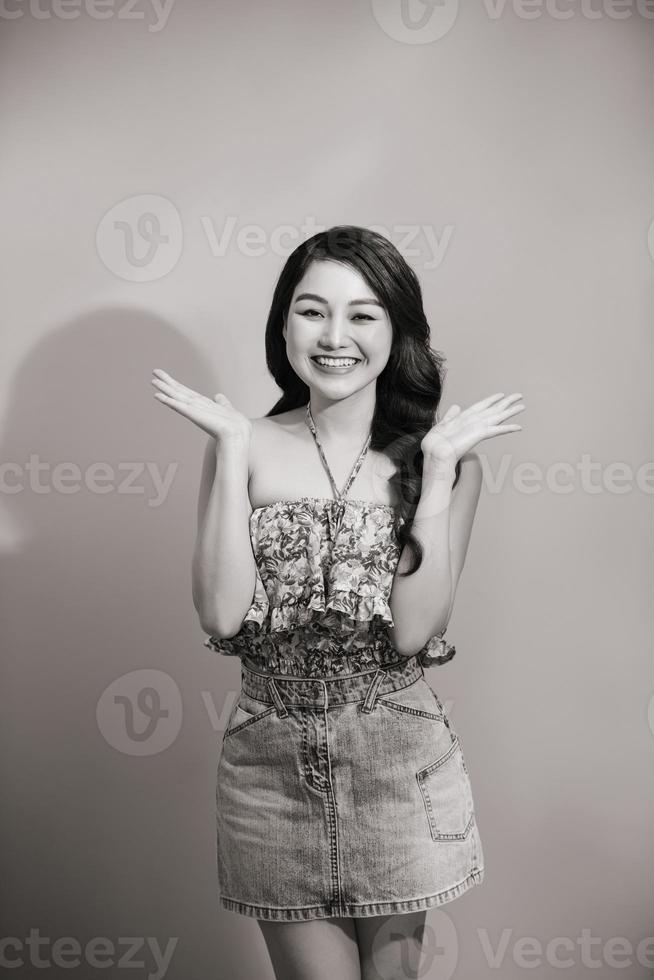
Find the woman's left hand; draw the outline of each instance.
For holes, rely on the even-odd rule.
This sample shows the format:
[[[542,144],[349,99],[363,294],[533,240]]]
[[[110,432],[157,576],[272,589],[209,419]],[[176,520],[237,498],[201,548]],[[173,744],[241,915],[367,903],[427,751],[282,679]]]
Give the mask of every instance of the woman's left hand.
[[[452,405],[445,414],[425,435],[421,441],[421,448],[425,457],[442,467],[455,466],[459,458],[484,439],[520,430],[522,426],[518,424],[504,424],[504,420],[525,409],[525,403],[513,404],[523,396],[518,392],[507,396],[500,392],[490,396],[474,404],[462,411],[459,405]]]

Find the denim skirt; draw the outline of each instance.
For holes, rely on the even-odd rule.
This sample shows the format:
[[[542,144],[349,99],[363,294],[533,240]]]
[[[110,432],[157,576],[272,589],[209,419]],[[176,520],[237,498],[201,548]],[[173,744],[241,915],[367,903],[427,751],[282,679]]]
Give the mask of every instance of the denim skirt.
[[[335,916],[362,917],[417,911],[449,902],[483,880],[484,864],[469,775],[459,738],[415,656],[363,673],[305,678],[255,671],[241,661],[241,689],[223,734],[217,773],[216,797],[218,881],[222,908],[256,918],[282,921],[318,919]]]

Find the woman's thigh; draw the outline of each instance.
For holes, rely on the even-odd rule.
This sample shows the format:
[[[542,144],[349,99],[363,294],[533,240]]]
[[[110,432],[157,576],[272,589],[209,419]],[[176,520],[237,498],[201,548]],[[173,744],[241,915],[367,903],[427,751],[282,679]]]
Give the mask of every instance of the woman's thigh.
[[[361,969],[361,980],[409,980],[421,976],[421,955],[423,949],[426,909],[415,912],[358,918],[354,919],[359,949]]]
[[[262,931],[277,980],[361,980],[359,952],[354,920],[350,918],[333,917],[302,922],[284,922],[264,920],[257,920]]]

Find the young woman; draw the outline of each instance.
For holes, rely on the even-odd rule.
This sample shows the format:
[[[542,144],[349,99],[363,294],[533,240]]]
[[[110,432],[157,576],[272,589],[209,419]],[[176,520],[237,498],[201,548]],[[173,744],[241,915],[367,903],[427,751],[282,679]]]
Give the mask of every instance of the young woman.
[[[456,651],[443,639],[465,558],[481,485],[481,466],[473,445],[522,428],[506,421],[524,408],[520,395],[493,394],[463,410],[455,404],[437,421],[443,374],[443,360],[432,350],[417,276],[387,239],[361,227],[339,226],[310,238],[290,255],[275,289],[266,330],[267,365],[283,395],[264,418],[246,419],[222,393],[208,399],[156,369],[156,397],[209,433],[201,479],[192,594],[209,649],[241,657],[241,689],[223,736],[217,776],[217,866],[222,907],[258,919],[278,978],[285,980],[367,980],[418,975],[418,962],[398,964],[398,937],[418,941],[428,908],[451,901],[484,879],[484,863],[468,772],[459,738],[424,674],[424,666],[445,663]]]

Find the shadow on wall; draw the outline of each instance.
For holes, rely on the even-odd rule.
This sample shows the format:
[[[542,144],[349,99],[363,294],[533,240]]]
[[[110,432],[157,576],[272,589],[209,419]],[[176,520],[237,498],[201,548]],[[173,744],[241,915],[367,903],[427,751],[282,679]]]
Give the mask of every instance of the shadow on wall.
[[[233,929],[254,929],[219,908],[215,863],[215,772],[226,708],[240,681],[237,661],[221,662],[205,648],[191,593],[191,562],[196,530],[197,493],[206,434],[153,396],[152,369],[159,366],[197,390],[213,396],[221,383],[192,344],[164,319],[127,308],[109,308],[82,316],[52,331],[26,358],[16,375],[2,437],[4,473],[1,612],[5,650],[3,689],[8,692],[0,750],[6,794],[2,819],[13,844],[1,872],[13,906],[4,910],[3,934],[25,938],[32,927],[51,940],[72,935],[83,947],[92,937],[109,937],[120,956],[119,936],[157,937],[163,958],[172,957],[165,976],[267,974],[261,963],[244,962]],[[105,689],[123,675],[142,668],[169,674],[172,702],[143,700],[154,721],[163,719],[164,738],[153,751],[125,735],[130,707],[124,698],[102,724],[96,710]],[[154,975],[156,958],[146,943],[136,956]],[[144,725],[135,713],[130,722],[138,737]],[[207,709],[207,697],[214,703],[217,719]]]

